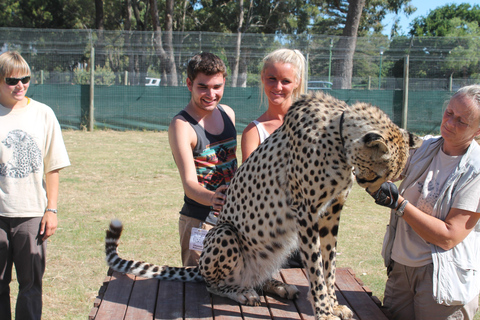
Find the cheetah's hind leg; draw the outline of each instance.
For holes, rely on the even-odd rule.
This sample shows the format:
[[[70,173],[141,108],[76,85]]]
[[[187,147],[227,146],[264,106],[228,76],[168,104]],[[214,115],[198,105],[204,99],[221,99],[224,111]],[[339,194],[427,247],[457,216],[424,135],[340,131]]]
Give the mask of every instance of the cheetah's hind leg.
[[[290,299],[290,300],[297,299],[299,295],[299,291],[295,285],[293,285],[287,284],[281,281],[272,278],[268,280],[267,280],[263,286],[263,290],[266,292],[275,294],[283,298]]]

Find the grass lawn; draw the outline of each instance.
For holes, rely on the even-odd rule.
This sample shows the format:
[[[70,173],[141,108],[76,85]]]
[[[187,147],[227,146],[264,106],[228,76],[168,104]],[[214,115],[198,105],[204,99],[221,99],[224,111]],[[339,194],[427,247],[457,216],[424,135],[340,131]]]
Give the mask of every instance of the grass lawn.
[[[72,166],[61,171],[59,206],[59,227],[55,235],[49,239],[47,269],[44,278],[44,319],[85,319],[93,306],[93,302],[106,275],[107,267],[104,258],[104,236],[110,220],[115,217],[121,219],[125,226],[119,250],[125,258],[142,260],[159,264],[181,266],[177,226],[178,212],[183,202],[183,192],[181,182],[169,147],[167,132],[133,131],[122,132],[108,131],[85,132],[81,131],[63,131]],[[341,267],[351,267],[378,298],[382,299],[386,274],[380,254],[385,227],[388,221],[388,210],[374,204],[370,196],[362,189],[355,185],[343,210],[339,233],[337,265]],[[15,279],[12,283],[12,301],[14,306],[17,290]],[[242,158],[238,148],[238,159]]]

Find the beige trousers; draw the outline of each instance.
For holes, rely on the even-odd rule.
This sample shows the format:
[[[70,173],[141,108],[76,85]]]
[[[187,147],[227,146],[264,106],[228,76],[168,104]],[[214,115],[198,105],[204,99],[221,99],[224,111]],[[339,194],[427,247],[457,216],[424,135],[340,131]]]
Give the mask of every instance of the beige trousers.
[[[199,259],[202,251],[190,250],[189,245],[191,234],[192,227],[199,228],[209,230],[213,228],[213,226],[208,224],[203,223],[203,221],[183,215],[180,215],[179,222],[179,232],[180,238],[181,252],[182,262],[183,266],[198,266]]]

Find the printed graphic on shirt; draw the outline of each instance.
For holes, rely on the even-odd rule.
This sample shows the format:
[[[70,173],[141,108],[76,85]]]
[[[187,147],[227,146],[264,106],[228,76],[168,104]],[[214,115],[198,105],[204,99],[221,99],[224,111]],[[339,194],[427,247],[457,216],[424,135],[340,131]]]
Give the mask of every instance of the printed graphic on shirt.
[[[211,145],[208,145],[206,149],[199,155],[195,159],[197,171],[197,177],[200,185],[201,185],[209,190],[215,190],[221,185],[228,185],[233,177],[237,167],[236,152],[237,142],[233,139],[229,139],[229,141],[221,141]]]
[[[25,178],[31,173],[37,172],[41,170],[42,162],[42,156],[41,151],[31,136],[22,130],[12,130],[2,142],[2,144],[13,151],[12,157],[5,163],[0,163],[0,175],[2,176],[14,178]]]

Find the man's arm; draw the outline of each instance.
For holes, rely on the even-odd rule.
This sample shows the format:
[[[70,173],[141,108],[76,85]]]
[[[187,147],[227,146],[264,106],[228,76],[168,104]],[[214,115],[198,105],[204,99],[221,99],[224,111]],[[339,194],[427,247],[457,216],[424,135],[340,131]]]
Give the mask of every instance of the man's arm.
[[[195,132],[188,122],[180,117],[176,117],[171,122],[168,133],[169,137],[169,143],[181,178],[184,191],[189,198],[201,204],[208,206],[213,206],[213,210],[221,210],[226,197],[224,194],[225,188],[219,187],[216,192],[210,191],[199,185],[193,156],[193,149],[196,144],[197,140]]]

